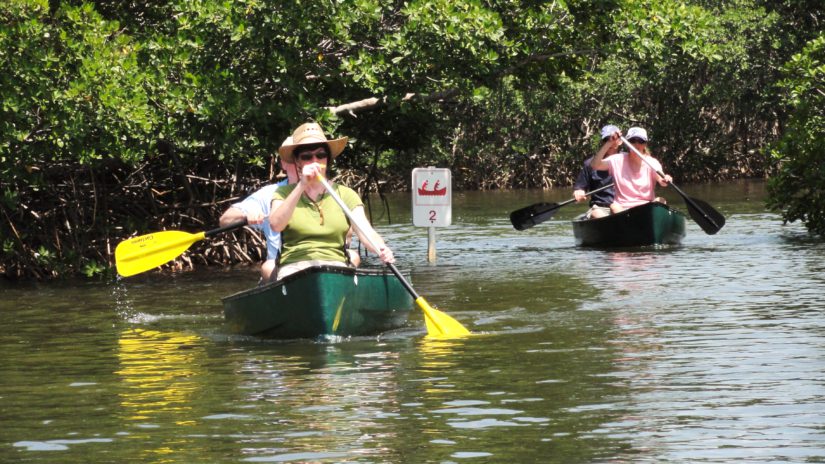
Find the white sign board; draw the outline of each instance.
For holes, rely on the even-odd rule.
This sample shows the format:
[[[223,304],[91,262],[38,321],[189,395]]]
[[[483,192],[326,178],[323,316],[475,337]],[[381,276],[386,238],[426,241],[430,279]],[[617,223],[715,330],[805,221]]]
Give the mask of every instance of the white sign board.
[[[451,225],[451,173],[449,169],[428,167],[430,168],[416,168],[412,170],[413,205],[413,225],[419,227],[442,227]]]

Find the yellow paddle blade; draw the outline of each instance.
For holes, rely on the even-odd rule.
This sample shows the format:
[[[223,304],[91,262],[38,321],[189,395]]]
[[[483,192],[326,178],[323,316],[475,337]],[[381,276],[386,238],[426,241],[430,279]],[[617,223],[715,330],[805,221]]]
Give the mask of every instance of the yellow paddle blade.
[[[205,232],[194,234],[178,231],[162,231],[128,239],[117,245],[115,252],[116,266],[118,274],[125,277],[137,274],[157,267],[177,257],[185,251],[195,242],[201,240],[205,237]]]
[[[452,317],[430,306],[423,297],[419,296],[415,301],[424,313],[426,326],[428,333],[427,337],[441,339],[466,337],[472,333]]]

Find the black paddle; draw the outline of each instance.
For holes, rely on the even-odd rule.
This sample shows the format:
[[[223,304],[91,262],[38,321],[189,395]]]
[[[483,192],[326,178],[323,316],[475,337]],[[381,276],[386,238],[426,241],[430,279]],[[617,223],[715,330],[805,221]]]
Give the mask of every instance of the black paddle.
[[[549,219],[556,214],[559,208],[576,201],[575,198],[559,203],[539,203],[514,211],[510,215],[510,220],[516,230],[525,230]],[[584,195],[588,196],[614,186],[615,184],[611,183],[587,193]]]
[[[698,199],[689,197],[671,181],[667,184],[674,188],[685,201],[690,216],[707,234],[712,235],[717,233],[725,224],[725,217],[706,202]],[[623,137],[621,137],[622,142],[627,146],[649,166],[663,179],[665,174],[655,169],[655,167],[632,145]]]

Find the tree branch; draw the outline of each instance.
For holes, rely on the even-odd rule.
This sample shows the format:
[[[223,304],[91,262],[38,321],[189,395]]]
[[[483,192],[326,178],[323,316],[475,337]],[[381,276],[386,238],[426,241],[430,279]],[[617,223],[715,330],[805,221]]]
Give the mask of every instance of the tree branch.
[[[389,97],[386,96],[382,97],[373,97],[336,106],[326,107],[330,112],[337,115],[344,114],[348,114],[353,117],[357,117],[356,113],[375,109],[382,106],[389,105],[390,101]],[[508,75],[517,69],[533,62],[544,61],[556,57],[572,55],[593,54],[597,54],[598,50],[574,50],[569,52],[563,52],[548,54],[538,54],[529,56],[514,65],[504,69],[499,75]],[[421,102],[425,102],[445,101],[452,98],[458,93],[458,89],[454,88],[431,94],[424,94],[408,93],[398,102],[406,102],[414,100]]]
[[[332,114],[348,114],[356,118],[355,113],[375,109],[379,107],[391,104],[391,100],[385,96],[380,98],[373,97],[332,107],[326,107]],[[458,93],[458,89],[449,89],[444,91],[428,94],[407,93],[399,102],[413,101],[424,102],[445,101],[450,99]]]

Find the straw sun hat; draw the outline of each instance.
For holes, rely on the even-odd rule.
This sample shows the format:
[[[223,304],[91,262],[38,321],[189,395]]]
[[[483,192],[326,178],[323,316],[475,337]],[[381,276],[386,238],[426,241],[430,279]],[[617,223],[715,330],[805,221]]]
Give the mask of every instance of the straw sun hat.
[[[291,144],[286,142],[277,150],[286,163],[294,163],[294,153],[295,149],[303,145],[310,145],[322,143],[326,143],[329,148],[331,158],[335,158],[343,151],[347,144],[348,138],[344,137],[336,139],[328,140],[319,124],[315,123],[304,123],[293,132]]]

